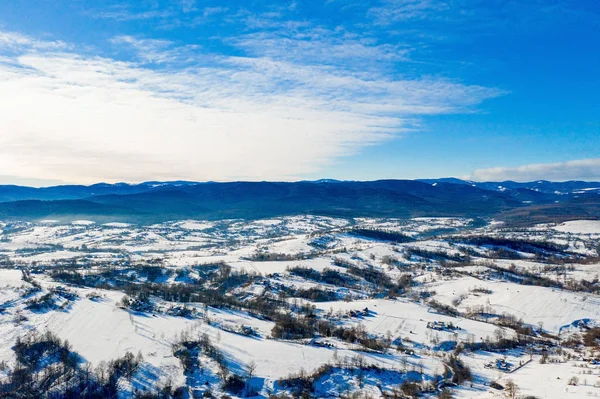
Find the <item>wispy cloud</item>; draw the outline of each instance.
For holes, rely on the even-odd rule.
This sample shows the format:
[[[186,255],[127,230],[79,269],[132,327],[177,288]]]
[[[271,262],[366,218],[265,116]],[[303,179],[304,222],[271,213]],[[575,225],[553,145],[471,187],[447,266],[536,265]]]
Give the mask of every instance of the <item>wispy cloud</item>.
[[[228,11],[228,7],[215,6],[217,7],[205,7],[202,11],[202,15],[205,17],[216,15],[224,13]]]
[[[16,50],[21,51],[24,47],[33,50],[41,50],[45,51],[52,50],[62,50],[67,49],[68,45],[64,42],[59,40],[47,40],[35,39],[25,35],[15,32],[0,31],[0,51],[6,52],[10,50]]]
[[[428,21],[434,23],[427,26],[420,26],[421,30],[426,29],[432,29],[437,32],[444,32],[441,25],[447,29],[451,26],[460,30],[463,34],[477,32],[490,32],[489,27],[519,29],[524,29],[530,32],[541,29],[556,27],[556,25],[568,24],[585,19],[593,19],[597,21],[600,16],[596,8],[589,6],[586,2],[557,0],[484,1],[479,0],[377,0],[368,8],[367,15],[377,24],[386,26],[393,24],[403,26],[411,23]]]
[[[166,41],[120,36],[113,38],[112,45],[122,50],[125,44],[133,53],[132,61],[120,61],[106,56],[84,55],[73,45],[56,46],[24,35],[4,33],[0,35],[4,47],[12,49],[3,57],[10,62],[0,63],[0,150],[0,170],[16,170],[21,177],[88,183],[99,181],[138,181],[154,179],[225,180],[240,179],[297,179],[317,171],[342,157],[410,130],[422,115],[471,111],[480,101],[503,94],[500,90],[435,78],[395,79],[373,71],[357,71],[329,63],[305,63],[302,57],[287,57],[254,48],[253,37],[245,37],[237,43],[248,50],[248,56],[236,57],[204,52],[201,48]],[[344,43],[325,39],[313,51],[343,52],[339,56],[361,57],[363,51],[385,54],[386,49],[378,48],[376,43],[360,42],[360,48],[353,47],[357,41],[350,38],[350,55],[335,47]],[[171,62],[182,58],[188,62]],[[292,36],[290,40],[305,40]]]
[[[180,0],[181,6],[184,13],[192,12],[197,10],[196,0]]]
[[[139,11],[132,10],[124,7],[120,7],[109,10],[95,10],[88,13],[90,16],[98,19],[109,19],[123,22],[139,20],[164,19],[176,16],[177,14],[172,10],[155,9]]]
[[[272,24],[269,29],[245,34],[228,39],[230,43],[244,50],[250,55],[290,61],[303,64],[324,65],[334,65],[363,70],[376,64],[379,69],[386,63],[408,61],[411,49],[408,45],[398,44],[378,43],[375,39],[350,33],[342,28],[332,30],[306,23],[300,23],[292,21],[283,22],[279,21],[276,25]]]
[[[221,6],[204,6],[195,0],[178,0],[180,1],[169,2],[161,6],[153,2],[139,2],[119,4],[101,7],[94,9],[88,10],[84,13],[90,17],[96,19],[106,19],[124,23],[135,21],[149,22],[154,24],[155,28],[164,29],[171,29],[176,27],[187,26],[191,27],[205,23],[227,12],[229,8]]]
[[[113,44],[128,47],[135,51],[139,61],[158,64],[173,63],[177,62],[180,66],[193,61],[194,55],[201,47],[197,45],[185,45],[179,46],[169,40],[137,38],[132,36],[124,35],[114,37],[109,41]]]
[[[522,182],[540,180],[565,181],[572,180],[600,180],[600,158],[595,159],[590,159],[574,160],[565,162],[547,163],[524,165],[516,167],[498,167],[476,170],[467,178],[478,181],[497,181],[512,180]]]
[[[449,5],[447,1],[437,0],[385,0],[368,10],[368,15],[380,23],[385,24],[402,21],[426,18],[449,9]]]

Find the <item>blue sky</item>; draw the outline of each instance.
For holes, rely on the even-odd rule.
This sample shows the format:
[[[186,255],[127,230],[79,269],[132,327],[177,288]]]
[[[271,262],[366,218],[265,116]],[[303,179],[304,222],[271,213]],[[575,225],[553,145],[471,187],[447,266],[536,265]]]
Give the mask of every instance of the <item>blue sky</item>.
[[[600,3],[590,0],[389,0],[367,1],[337,0],[285,1],[78,1],[0,2],[0,182],[34,185],[155,180],[260,180],[417,178],[454,176],[483,180],[600,180]]]

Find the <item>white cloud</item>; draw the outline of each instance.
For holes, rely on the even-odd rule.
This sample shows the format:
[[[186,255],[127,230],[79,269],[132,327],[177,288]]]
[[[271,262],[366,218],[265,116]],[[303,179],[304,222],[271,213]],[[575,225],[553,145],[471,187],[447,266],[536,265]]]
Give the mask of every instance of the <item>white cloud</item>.
[[[126,7],[121,6],[119,7],[113,7],[112,9],[104,10],[97,9],[88,11],[88,15],[97,19],[108,19],[121,22],[145,20],[149,20],[171,18],[175,18],[178,14],[171,9],[163,10],[152,9],[141,11],[133,11]]]
[[[209,6],[203,7],[195,0],[179,0],[162,4],[162,8],[157,2],[124,2],[107,6],[102,6],[86,10],[85,14],[91,18],[98,19],[105,19],[125,23],[133,21],[148,22],[152,23],[154,29],[167,30],[184,26],[189,27],[207,23],[210,20],[228,11],[228,8],[219,6],[211,7]],[[223,18],[223,20],[234,21],[234,19]]]
[[[575,180],[600,180],[600,158],[598,159],[589,159],[575,160],[564,162],[523,165],[516,167],[498,167],[476,170],[467,178],[478,181],[496,181],[511,180],[521,182],[540,180],[562,181]]]
[[[446,1],[436,0],[383,0],[376,6],[369,9],[368,14],[378,22],[382,24],[387,24],[394,22],[425,18],[449,9],[450,7]]]
[[[189,12],[196,11],[197,9],[196,4],[196,0],[180,0],[181,2],[182,11],[186,13]]]
[[[435,23],[429,27],[439,34],[441,25],[448,23],[460,28],[461,35],[470,34],[480,31],[488,32],[491,26],[500,29],[525,30],[529,33],[545,29],[554,29],[561,24],[570,24],[587,20],[597,21],[599,16],[595,9],[588,7],[586,2],[555,0],[530,0],[508,1],[473,0],[376,0],[368,10],[367,14],[376,24],[401,26],[411,22],[433,21]],[[421,36],[424,32],[425,27],[421,26],[419,30]]]
[[[34,39],[16,32],[8,32],[0,31],[0,51],[20,50],[24,47],[34,50],[40,50],[44,51],[53,50],[63,50],[68,47],[66,43],[57,40],[55,41],[40,40]]]
[[[331,65],[304,65],[288,60],[258,56],[254,58],[216,56],[192,47],[178,47],[171,42],[135,39],[127,36],[114,39],[115,45],[127,44],[137,51],[139,62],[125,62],[105,57],[81,55],[68,45],[61,50],[25,36],[4,34],[3,39],[12,50],[0,61],[0,169],[5,174],[21,177],[82,183],[179,179],[198,180],[286,180],[302,178],[366,146],[382,142],[411,127],[418,115],[461,112],[488,98],[501,94],[498,90],[437,79],[394,80],[372,73],[347,71]],[[179,67],[167,63],[174,57],[185,57],[191,62]],[[145,62],[167,62],[162,68],[146,68]]]
[[[115,36],[111,39],[111,43],[116,45],[127,46],[135,50],[140,61],[157,64],[170,63],[182,63],[191,62],[193,57],[193,52],[199,50],[200,46],[194,45],[176,46],[173,42],[168,40],[136,38],[128,35]]]
[[[246,51],[251,55],[289,60],[306,64],[343,65],[348,68],[353,66],[358,69],[372,68],[375,64],[379,67],[384,63],[408,61],[411,49],[405,45],[379,44],[373,39],[350,34],[342,29],[335,31],[303,25],[299,26],[294,25],[282,24],[276,31],[268,30],[251,33],[230,39],[230,42]]]
[[[206,17],[219,14],[224,13],[229,9],[225,7],[216,6],[218,7],[205,7],[202,12],[202,16]]]

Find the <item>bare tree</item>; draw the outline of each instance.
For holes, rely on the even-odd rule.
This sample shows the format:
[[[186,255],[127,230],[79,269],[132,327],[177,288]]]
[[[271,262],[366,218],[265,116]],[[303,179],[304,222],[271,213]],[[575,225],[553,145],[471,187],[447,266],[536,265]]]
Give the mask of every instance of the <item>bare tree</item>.
[[[498,328],[494,331],[494,335],[497,341],[500,342],[505,336],[505,332],[502,328]]]
[[[253,360],[246,365],[246,374],[248,379],[250,379],[253,377],[256,370],[257,365],[256,364]]]
[[[509,398],[512,399],[516,399],[519,391],[518,387],[514,381],[509,379],[506,384],[505,388]]]
[[[579,383],[579,378],[575,376],[574,376],[570,378],[568,382],[568,385],[577,386]]]
[[[405,354],[401,359],[401,363],[403,372],[405,372],[407,371],[408,361],[407,357]]]

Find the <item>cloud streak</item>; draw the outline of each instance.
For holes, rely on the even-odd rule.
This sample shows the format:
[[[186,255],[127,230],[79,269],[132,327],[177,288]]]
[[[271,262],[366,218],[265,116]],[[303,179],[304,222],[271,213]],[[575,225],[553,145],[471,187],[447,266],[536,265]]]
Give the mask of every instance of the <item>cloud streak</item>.
[[[446,11],[450,8],[448,2],[437,0],[383,0],[376,6],[369,9],[368,14],[377,22],[383,24],[426,18],[440,13]]]
[[[577,180],[600,181],[600,158],[595,159],[589,159],[575,160],[564,162],[533,164],[514,167],[498,167],[474,170],[468,178],[477,181],[498,181],[511,180],[521,182],[540,180],[562,181]]]

